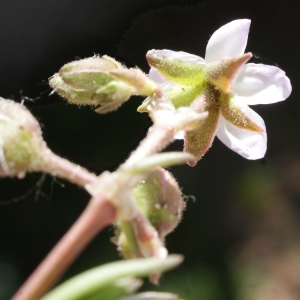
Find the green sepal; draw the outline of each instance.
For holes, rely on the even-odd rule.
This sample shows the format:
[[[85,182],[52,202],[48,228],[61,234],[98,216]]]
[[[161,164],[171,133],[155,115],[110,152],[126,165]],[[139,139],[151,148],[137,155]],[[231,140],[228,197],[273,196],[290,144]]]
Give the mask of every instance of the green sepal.
[[[204,81],[205,74],[204,71],[204,64],[200,65],[195,63],[185,62],[178,59],[170,58],[166,58],[161,55],[159,55],[160,51],[152,50],[147,53],[146,57],[149,65],[159,71],[159,73],[171,81],[181,85],[188,86],[193,86],[198,85]]]
[[[120,107],[123,103],[122,101],[115,101],[113,102],[101,102],[101,106],[95,109],[94,111],[98,113],[104,114],[115,110]]]
[[[210,147],[215,136],[215,132],[216,132],[219,120],[220,112],[220,108],[218,104],[214,103],[207,109],[208,114],[205,120],[199,124],[196,128],[185,132],[184,143],[184,151],[185,151],[194,155],[195,159],[187,161],[190,166],[195,166],[197,162],[207,151]]]
[[[252,53],[246,53],[238,57],[223,58],[219,61],[215,61],[208,64],[206,68],[206,73],[208,80],[221,90],[222,92],[226,93],[230,92],[231,86],[234,79],[237,73],[244,64],[252,57]]]
[[[137,111],[141,113],[148,112],[149,112],[147,108],[151,100],[150,96],[149,98],[148,96],[137,109]]]
[[[140,70],[136,68],[127,69],[123,68],[119,68],[111,71],[108,73],[118,80],[123,82],[132,87],[135,92],[134,94],[136,95],[147,96],[152,95],[157,87],[157,85],[155,82],[148,78],[148,76]]]
[[[114,78],[105,73],[104,72],[93,69],[81,70],[83,69],[73,70],[75,69],[71,70],[66,71],[66,70],[65,66],[63,66],[60,71],[59,73],[64,82],[71,86],[75,88],[83,89],[87,89],[93,91],[94,91],[100,86],[104,86],[108,84],[110,82],[114,80]]]
[[[260,126],[256,125],[242,110],[236,103],[233,96],[229,94],[227,94],[221,93],[220,99],[219,101],[222,115],[226,120],[234,125],[239,128],[250,131],[257,132],[262,132],[263,130]]]
[[[200,96],[204,86],[204,83],[202,83],[194,86],[183,86],[175,85],[175,84],[170,88],[168,88],[165,92],[168,97],[176,109],[180,107],[187,107],[193,102]],[[140,112],[148,112],[148,111],[147,107],[151,99],[150,97],[147,97],[138,108],[137,111]]]
[[[114,68],[118,68],[119,64],[114,60],[110,58],[104,57],[101,58],[96,56],[97,57],[88,58],[72,62],[66,64],[60,69],[59,74],[62,79],[66,84],[70,85],[74,88],[90,89],[94,91],[98,88],[107,84],[114,79],[107,73]]]
[[[54,88],[56,92],[62,96],[63,98],[67,99],[68,102],[71,103],[79,105],[99,105],[99,101],[103,100],[106,96],[105,94],[97,94],[93,91],[86,90],[82,89],[77,89],[70,86],[65,83],[59,75],[60,74],[56,73],[49,80],[49,82],[50,86]]]

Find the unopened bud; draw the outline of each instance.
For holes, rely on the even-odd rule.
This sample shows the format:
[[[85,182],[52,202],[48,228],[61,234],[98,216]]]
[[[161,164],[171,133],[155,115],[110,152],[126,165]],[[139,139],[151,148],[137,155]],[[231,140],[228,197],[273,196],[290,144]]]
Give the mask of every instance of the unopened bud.
[[[27,171],[37,170],[41,164],[42,158],[41,152],[48,150],[43,140],[40,127],[37,121],[25,107],[11,100],[0,98],[0,176],[17,176],[21,178],[24,176]]]
[[[55,176],[61,177],[81,186],[84,186],[94,181],[96,177],[84,169],[73,163],[54,154],[47,146],[43,139],[41,130],[37,121],[31,113],[22,105],[11,100],[6,100],[0,97],[0,177],[15,176],[23,178],[27,172],[45,172]]]
[[[115,231],[116,237],[112,240],[118,247],[118,249],[125,258],[154,257],[163,258],[167,256],[167,251],[164,245],[164,239],[166,235],[175,229],[181,219],[185,206],[180,189],[175,179],[169,172],[162,168],[158,168],[150,174],[147,178],[141,181],[134,187],[133,192],[137,202],[139,212],[132,220],[119,222]]]
[[[162,168],[159,168],[150,174],[147,179],[141,181],[133,190],[139,207],[142,212],[157,231],[160,237],[163,238],[169,233],[175,229],[181,219],[183,211],[185,207],[185,203],[182,198],[182,194],[178,185],[171,173]]]
[[[104,113],[116,109],[126,101],[133,95],[148,96],[154,94],[157,85],[151,80],[139,69],[127,68],[112,58],[107,56],[95,56],[93,57],[80,60],[69,63],[63,66],[58,73],[51,77],[49,82],[51,87],[71,103],[81,105],[89,105],[100,106],[95,112]]]

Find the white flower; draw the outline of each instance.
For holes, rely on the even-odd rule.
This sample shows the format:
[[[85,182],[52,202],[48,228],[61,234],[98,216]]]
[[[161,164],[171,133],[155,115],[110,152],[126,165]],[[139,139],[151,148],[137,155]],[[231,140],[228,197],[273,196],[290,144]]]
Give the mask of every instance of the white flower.
[[[151,68],[149,77],[163,86],[167,92],[181,88],[195,94],[197,83],[190,77],[190,85],[184,81],[185,75],[192,74],[194,69],[193,79],[196,73],[203,82],[210,82],[221,91],[216,101],[218,106],[213,107],[216,124],[211,130],[207,145],[198,154],[198,160],[208,150],[215,134],[227,147],[248,159],[259,159],[265,155],[267,142],[266,128],[263,120],[258,114],[248,107],[248,105],[275,103],[286,99],[291,94],[291,87],[290,80],[280,68],[261,64],[244,63],[251,57],[251,53],[243,55],[247,42],[249,29],[251,21],[247,19],[233,21],[219,28],[211,37],[206,48],[205,60],[199,57],[183,52],[176,52],[168,50],[151,50],[147,56]],[[203,84],[198,83],[199,93],[185,106],[193,103],[203,95]],[[231,64],[225,71],[232,71],[233,63],[238,64],[230,75],[221,72],[226,60]],[[182,75],[176,73],[176,69],[166,65],[168,61],[170,65],[183,64]],[[220,77],[215,81],[210,79],[210,69]],[[154,60],[160,60],[160,64],[156,64]],[[179,76],[184,77],[181,81]]]

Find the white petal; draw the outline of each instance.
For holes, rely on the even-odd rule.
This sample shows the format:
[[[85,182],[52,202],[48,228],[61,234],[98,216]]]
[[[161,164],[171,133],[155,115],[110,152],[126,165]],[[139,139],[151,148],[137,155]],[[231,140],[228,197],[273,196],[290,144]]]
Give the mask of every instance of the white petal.
[[[255,114],[260,118],[261,122],[260,126],[264,129],[262,132],[256,132],[244,130],[237,127],[227,121],[221,116],[219,125],[216,136],[229,148],[235,152],[239,154],[245,158],[251,160],[259,159],[264,157],[267,147],[267,136],[264,123],[262,119],[253,111],[251,111]]]
[[[251,20],[245,19],[239,19],[231,22],[223,26],[214,32],[207,44],[206,51],[205,59],[207,63],[219,60],[225,57],[234,57],[242,55],[244,52],[246,47],[248,36]]]
[[[177,88],[178,88],[178,85],[176,83],[172,82],[166,78],[162,75],[161,75],[159,71],[152,67],[151,67],[149,71],[148,77],[155,82],[159,84],[160,84],[161,89],[166,93]],[[150,99],[150,97],[147,97],[143,102],[141,106],[138,109],[138,111],[142,111],[143,112],[147,111],[146,106],[148,103]],[[181,135],[182,135],[182,138],[177,138],[179,139],[183,139],[184,137],[184,131]],[[177,139],[176,135],[174,138]],[[179,133],[178,137],[180,137],[180,135]],[[142,106],[144,105],[145,107]]]
[[[149,72],[149,73],[148,77],[155,82],[159,84],[161,84],[165,82],[166,80],[156,69],[152,68],[151,68]]]
[[[183,140],[184,139],[185,131],[183,130],[181,130],[177,132],[174,136],[175,139],[179,140]]]
[[[260,104],[268,104],[278,102],[286,99],[290,95],[291,91],[291,84],[289,78],[286,76],[284,71],[277,67],[261,64],[257,64],[249,63],[242,67],[238,76],[233,84],[232,91],[236,96],[239,96],[239,101],[249,105]]]
[[[13,119],[12,119],[6,115],[0,112],[0,121],[4,121],[12,123],[13,121]]]
[[[173,91],[182,90],[182,87],[160,74],[160,72],[156,70],[156,69],[152,67],[149,72],[148,77],[158,84],[160,84],[160,88],[161,88],[167,96],[168,93],[172,93]],[[176,139],[184,139],[184,130],[182,133],[178,132],[174,137]],[[148,102],[149,101],[149,97],[147,97],[143,102],[143,104]]]
[[[175,51],[169,50],[163,49],[165,50],[152,50],[148,51],[146,56],[148,57],[151,56],[158,57],[164,59],[169,59],[178,60],[183,62],[201,65],[206,65],[206,63],[204,59],[198,56],[184,52],[180,51]]]
[[[161,88],[166,92],[173,89],[178,87],[178,84],[175,83],[166,78],[158,71],[154,68],[151,68],[149,72],[148,77],[154,81],[155,82],[161,85]]]

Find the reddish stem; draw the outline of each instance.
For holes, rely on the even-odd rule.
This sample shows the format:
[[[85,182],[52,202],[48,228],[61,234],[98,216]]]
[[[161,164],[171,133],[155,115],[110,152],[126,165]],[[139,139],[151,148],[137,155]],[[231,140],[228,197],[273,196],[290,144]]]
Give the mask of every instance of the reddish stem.
[[[130,156],[124,164],[119,168],[125,168],[131,166],[152,154],[159,152],[174,140],[174,128],[169,125],[156,125],[154,124],[148,131],[146,138],[142,140],[140,144],[136,150],[132,152]]]
[[[81,186],[83,186],[89,183],[93,183],[97,181],[97,177],[95,174],[91,173],[82,167],[71,162],[49,151],[48,150],[47,155],[44,155],[44,159],[42,169],[44,172],[52,174],[53,176],[57,176],[66,179],[71,182]]]
[[[115,209],[110,202],[101,196],[96,198],[92,198],[89,204],[79,218],[38,267],[21,287],[11,300],[35,300],[39,299],[53,286],[92,239],[105,227],[115,221],[116,215]]]

